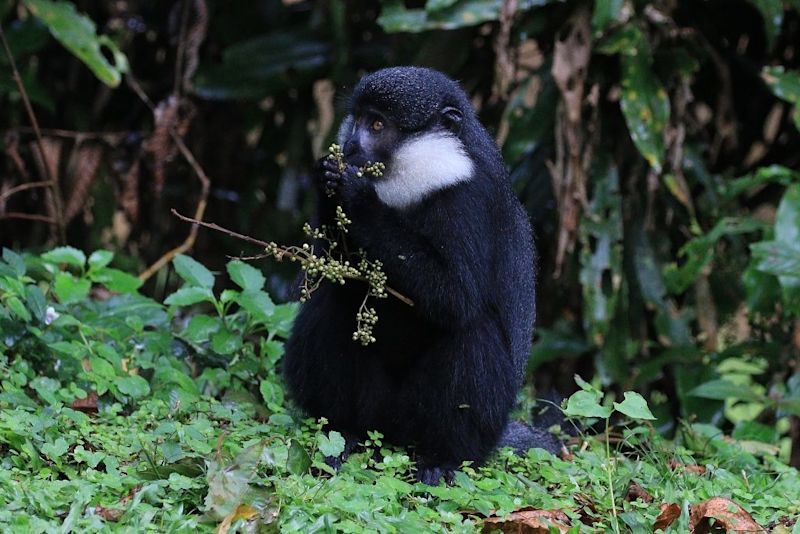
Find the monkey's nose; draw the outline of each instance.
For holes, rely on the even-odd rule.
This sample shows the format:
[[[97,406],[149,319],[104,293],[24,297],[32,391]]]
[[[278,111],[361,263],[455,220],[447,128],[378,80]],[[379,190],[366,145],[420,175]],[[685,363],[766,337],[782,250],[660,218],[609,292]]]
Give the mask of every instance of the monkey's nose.
[[[350,158],[358,154],[359,150],[359,145],[357,141],[353,139],[348,139],[350,140],[346,141],[343,149],[345,158]]]

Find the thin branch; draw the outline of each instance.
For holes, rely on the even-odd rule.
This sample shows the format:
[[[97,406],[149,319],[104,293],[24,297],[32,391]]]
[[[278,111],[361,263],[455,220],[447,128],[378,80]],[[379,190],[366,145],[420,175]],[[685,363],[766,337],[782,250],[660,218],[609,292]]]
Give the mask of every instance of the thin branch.
[[[4,192],[0,194],[0,202],[2,202],[14,194],[22,191],[35,188],[48,187],[51,185],[51,181],[39,181],[35,182],[29,182],[21,184],[11,188]]]
[[[37,214],[33,214],[18,212],[10,212],[0,215],[0,220],[11,219],[21,219],[44,222],[50,224],[57,224],[57,221],[53,218],[45,215]]]
[[[206,222],[193,218],[188,217],[181,214],[173,208],[171,211],[173,215],[183,221],[192,223],[194,229],[200,226],[210,229],[263,248],[269,247],[269,243],[225,228],[214,223]],[[414,306],[413,300],[389,287],[384,287],[387,292],[402,302],[410,306]],[[300,260],[304,258],[287,250],[284,250],[281,255],[294,260]],[[366,282],[365,277],[355,276],[345,276],[348,278]]]
[[[192,168],[201,185],[200,197],[193,217],[199,221],[203,218],[207,205],[207,201],[210,189],[210,180],[191,152],[174,129],[170,128],[169,132],[178,149]],[[198,226],[193,226],[184,242],[166,253],[139,275],[139,280],[146,281],[167,264],[176,256],[190,249],[195,243],[198,230]],[[153,112],[154,107],[152,102],[132,75],[128,75],[126,78],[130,87]]]
[[[173,94],[179,96],[181,95],[183,72],[184,57],[185,53],[187,32],[189,13],[189,0],[183,0],[181,8],[181,19],[179,31],[178,47],[176,53],[176,60],[174,73]]]
[[[114,144],[118,143],[120,139],[138,132],[134,131],[116,131],[112,132],[92,131],[80,131],[52,128],[39,128],[41,133],[50,137],[57,137],[82,140],[87,139],[99,139]],[[5,132],[35,133],[35,129],[29,127],[22,126],[14,128],[10,128]]]
[[[44,168],[45,176],[49,182],[52,190],[55,215],[55,222],[57,229],[60,242],[64,243],[66,239],[62,200],[60,185],[53,175],[44,150],[42,135],[38,125],[38,121],[34,112],[6,38],[2,25],[0,25],[0,39],[12,70],[12,75],[19,91],[27,114],[36,135],[37,145],[38,149]]]

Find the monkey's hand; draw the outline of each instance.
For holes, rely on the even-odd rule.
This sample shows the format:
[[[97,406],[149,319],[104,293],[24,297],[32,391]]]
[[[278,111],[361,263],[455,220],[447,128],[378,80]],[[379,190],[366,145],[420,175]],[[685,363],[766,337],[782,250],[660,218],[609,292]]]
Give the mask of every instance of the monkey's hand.
[[[345,209],[348,204],[358,199],[370,194],[370,192],[374,193],[374,186],[371,180],[363,175],[359,168],[353,165],[345,163],[341,165],[333,158],[326,157],[320,162],[321,166],[321,185],[327,196],[340,199],[344,204]]]

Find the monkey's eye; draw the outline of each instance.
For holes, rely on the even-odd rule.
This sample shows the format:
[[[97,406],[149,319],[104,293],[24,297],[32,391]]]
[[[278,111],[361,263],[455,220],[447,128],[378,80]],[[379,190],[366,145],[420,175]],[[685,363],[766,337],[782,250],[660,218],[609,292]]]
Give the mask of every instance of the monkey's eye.
[[[372,130],[377,132],[382,130],[384,127],[384,123],[379,119],[377,119],[373,121],[371,126]]]

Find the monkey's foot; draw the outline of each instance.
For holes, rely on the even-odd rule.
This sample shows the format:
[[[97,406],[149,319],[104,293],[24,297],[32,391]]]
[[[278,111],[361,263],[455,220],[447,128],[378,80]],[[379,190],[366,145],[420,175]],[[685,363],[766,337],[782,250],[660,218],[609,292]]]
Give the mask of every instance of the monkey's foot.
[[[453,483],[454,477],[454,469],[443,465],[427,465],[424,463],[418,461],[416,476],[417,480],[422,483],[427,485],[434,486],[438,485],[440,481],[444,478],[445,483],[449,485]]]
[[[341,433],[345,440],[345,447],[343,452],[338,456],[326,456],[324,459],[325,463],[337,471],[340,469],[343,464],[358,445],[358,440],[354,434],[342,432]]]

